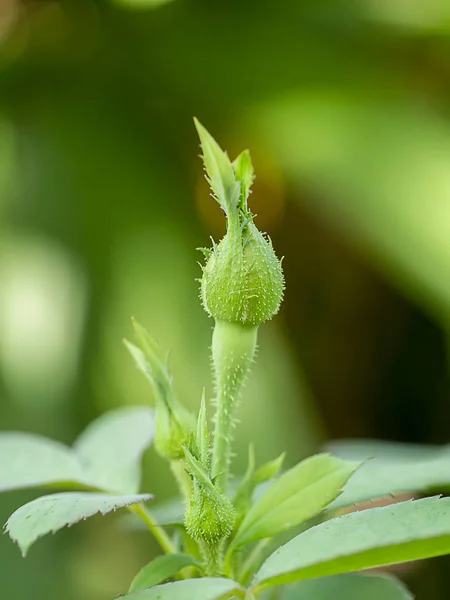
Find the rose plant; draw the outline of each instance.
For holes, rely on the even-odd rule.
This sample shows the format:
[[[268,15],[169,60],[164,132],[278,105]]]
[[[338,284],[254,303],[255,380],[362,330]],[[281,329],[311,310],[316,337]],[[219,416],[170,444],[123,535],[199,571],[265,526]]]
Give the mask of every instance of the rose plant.
[[[195,121],[200,138],[207,180],[226,217],[227,231],[222,241],[203,251],[205,258],[199,293],[205,310],[214,320],[211,353],[215,395],[210,405],[203,392],[197,417],[191,414],[174,394],[167,356],[140,323],[133,321],[136,343],[124,341],[137,366],[150,383],[156,407],[127,407],[107,413],[89,425],[71,448],[36,435],[16,432],[0,433],[0,491],[34,487],[61,490],[40,497],[15,510],[4,527],[25,555],[37,538],[94,515],[126,508],[142,521],[161,546],[162,555],[148,563],[135,577],[124,597],[129,600],[201,600],[275,598],[286,600],[364,599],[405,600],[413,597],[403,584],[391,576],[360,571],[450,553],[450,499],[429,494],[446,492],[450,485],[450,452],[446,447],[436,449],[419,460],[351,460],[323,453],[308,458],[283,472],[283,455],[257,468],[251,444],[247,472],[238,480],[232,476],[232,445],[238,404],[256,352],[258,328],[277,313],[285,290],[282,267],[269,238],[258,231],[247,203],[254,177],[249,151],[243,151],[233,162],[199,122]],[[168,462],[180,489],[180,501],[174,514],[166,506],[153,513],[147,504],[153,495],[140,492],[140,458],[153,441],[156,452]],[[342,509],[397,492],[409,492],[428,497],[342,514]],[[212,431],[207,416],[214,408]]]

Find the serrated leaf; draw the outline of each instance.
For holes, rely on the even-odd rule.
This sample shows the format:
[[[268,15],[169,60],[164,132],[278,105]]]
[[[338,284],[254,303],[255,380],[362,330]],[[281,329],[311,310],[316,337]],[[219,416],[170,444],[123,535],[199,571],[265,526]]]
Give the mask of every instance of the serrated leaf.
[[[338,459],[326,454],[321,454],[306,459],[285,473],[269,487],[265,493],[256,501],[245,517],[232,542],[232,548],[236,548],[244,544],[260,539],[270,537],[294,527],[316,515],[338,495],[359,464]]]
[[[229,579],[217,578],[203,578],[201,579],[194,579],[161,585],[150,589],[129,594],[121,597],[127,600],[194,600],[218,600],[223,598],[227,598],[234,593],[238,593],[242,598],[244,595],[243,590],[239,584]]]
[[[133,580],[129,589],[130,593],[146,589],[159,584],[170,578],[187,566],[199,566],[200,564],[198,560],[187,554],[178,553],[160,556],[155,559],[142,568]]]
[[[217,200],[225,212],[228,216],[232,215],[236,208],[239,198],[240,184],[236,181],[234,171],[231,163],[226,153],[223,151],[215,140],[202,124],[197,119],[193,119],[200,139],[203,154],[202,156],[207,175],[208,181]]]
[[[71,525],[99,513],[103,515],[120,508],[147,501],[153,497],[149,494],[135,495],[112,496],[106,494],[69,492],[49,495],[38,498],[24,505],[14,512],[8,520],[5,527],[12,540],[18,544],[24,557],[32,544],[39,538],[51,532],[53,533],[64,527]]]
[[[238,529],[243,519],[247,513],[251,505],[252,500],[256,494],[255,491],[258,487],[260,489],[262,484],[270,481],[275,478],[282,466],[285,455],[285,452],[275,459],[264,464],[255,471],[255,465],[254,448],[251,443],[249,446],[249,455],[247,471],[239,485],[233,500],[233,504],[236,511],[236,516],[235,529]]]
[[[264,563],[255,576],[253,583],[259,588],[383,566],[450,553],[450,498],[435,498],[404,502],[384,507],[355,512],[323,523],[304,532],[274,552]]]
[[[326,451],[338,457],[348,460],[364,460],[376,458],[388,461],[394,460],[403,462],[416,461],[421,461],[435,458],[442,452],[449,449],[448,446],[430,445],[397,442],[375,439],[339,439],[328,442],[324,447]]]
[[[135,493],[139,491],[140,483],[140,460],[144,451],[151,443],[155,435],[154,412],[151,408],[135,406],[117,409],[106,413],[91,423],[75,442],[74,449],[82,465],[86,478],[94,482],[98,488],[117,493]]]
[[[450,490],[450,448],[446,446],[433,453],[428,453],[428,458],[420,460],[413,455],[411,458],[375,459],[367,461],[350,480],[346,486],[342,495],[330,505],[328,509],[333,510],[390,495],[420,492],[424,493],[443,492]]]
[[[83,479],[83,474],[81,466],[69,447],[38,435],[18,432],[1,432],[0,437],[0,492],[33,487],[39,487],[50,484],[63,486],[72,484],[77,487]]]
[[[413,600],[413,596],[401,582],[392,577],[354,574],[327,577],[301,582],[287,587],[282,593],[281,600],[363,600]]]
[[[144,450],[151,444],[154,434],[153,409],[146,407],[127,407],[106,413],[94,422],[80,435],[73,448],[37,435],[18,432],[0,432],[0,492],[24,488],[48,486],[77,489],[89,489],[102,490],[114,493],[136,493],[139,487],[140,475],[139,461]]]

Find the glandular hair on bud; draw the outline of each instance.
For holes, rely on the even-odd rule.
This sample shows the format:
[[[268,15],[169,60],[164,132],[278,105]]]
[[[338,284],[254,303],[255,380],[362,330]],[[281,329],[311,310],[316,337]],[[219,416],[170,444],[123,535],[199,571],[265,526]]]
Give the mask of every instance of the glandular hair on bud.
[[[216,491],[212,492],[200,485],[196,484],[188,507],[186,513],[185,522],[187,531],[191,537],[198,541],[203,541],[210,545],[213,545],[226,538],[231,534],[234,524],[234,509],[231,502],[228,497]]]
[[[204,268],[201,283],[201,296],[205,310],[216,320],[247,325],[258,325],[268,320],[277,313],[283,297],[284,281],[281,264],[274,251],[270,239],[265,238],[251,220],[246,224],[236,223],[229,220],[227,233],[218,245],[214,247]]]

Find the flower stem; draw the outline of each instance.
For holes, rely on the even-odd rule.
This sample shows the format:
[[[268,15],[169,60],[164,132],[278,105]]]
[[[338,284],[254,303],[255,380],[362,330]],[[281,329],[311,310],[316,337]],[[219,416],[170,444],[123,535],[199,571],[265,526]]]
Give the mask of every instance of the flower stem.
[[[212,341],[212,360],[216,383],[216,396],[217,408],[215,418],[215,425],[212,461],[212,475],[217,478],[217,485],[222,492],[226,493],[231,455],[231,444],[235,422],[236,408],[241,390],[249,371],[255,353],[258,327],[222,321],[216,321]]]
[[[143,504],[137,504],[129,507],[130,511],[138,515],[146,524],[165,553],[170,554],[177,552],[176,548],[172,541],[164,529],[159,525],[155,521],[149,510],[145,508]]]

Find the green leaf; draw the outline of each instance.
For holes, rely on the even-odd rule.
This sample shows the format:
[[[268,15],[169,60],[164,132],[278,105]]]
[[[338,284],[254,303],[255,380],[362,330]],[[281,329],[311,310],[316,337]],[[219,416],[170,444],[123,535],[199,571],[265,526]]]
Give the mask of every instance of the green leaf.
[[[75,443],[73,449],[54,441],[37,435],[18,432],[1,432],[0,437],[0,492],[23,488],[49,486],[78,489],[92,489],[123,493],[135,493],[139,490],[140,474],[140,459],[143,452],[151,443],[154,435],[153,409],[146,407],[127,407],[106,413],[88,426]]]
[[[120,508],[147,501],[153,497],[149,494],[137,495],[112,496],[106,494],[69,492],[44,496],[30,502],[21,507],[12,514],[6,523],[5,528],[12,540],[18,544],[24,557],[32,544],[39,538],[51,532],[53,533],[64,527],[71,525],[99,513],[103,515]]]
[[[413,451],[411,457],[374,459],[366,462],[351,479],[346,486],[342,495],[333,502],[328,508],[333,510],[385,496],[408,492],[441,493],[450,489],[450,450],[447,445],[435,452],[428,451],[422,460],[418,459]]]
[[[249,444],[249,454],[247,471],[239,485],[233,500],[233,504],[236,511],[236,516],[235,529],[238,529],[243,519],[247,513],[251,505],[253,499],[255,495],[255,490],[262,484],[273,480],[281,468],[285,456],[285,452],[275,459],[263,465],[255,471],[255,460],[253,444]]]
[[[180,554],[169,554],[158,557],[142,568],[133,580],[129,588],[129,592],[135,592],[158,585],[173,576],[185,567],[194,565],[199,566],[199,561],[193,557],[186,554],[178,553]]]
[[[197,119],[193,118],[200,139],[203,155],[202,157],[206,171],[208,181],[217,200],[227,215],[229,216],[235,213],[237,204],[239,200],[240,183],[236,182],[235,175],[232,165],[226,153],[220,147],[215,140]]]
[[[0,492],[31,487],[40,487],[46,485],[64,486],[72,484],[76,487],[83,478],[82,468],[76,457],[69,448],[59,443],[37,435],[18,432],[1,432],[0,437]]]
[[[325,445],[325,451],[329,452],[335,456],[348,460],[365,460],[374,458],[389,461],[393,460],[405,462],[416,461],[421,461],[434,458],[444,451],[449,451],[449,446],[430,445],[396,442],[374,439],[340,439],[338,440],[333,440]]]
[[[244,598],[244,591],[239,584],[229,579],[217,578],[203,578],[201,579],[194,579],[161,585],[150,589],[129,594],[121,597],[127,600],[194,600],[218,600],[224,598],[228,598],[232,593],[237,593]]]
[[[117,493],[138,493],[140,485],[140,460],[144,451],[151,443],[155,434],[154,419],[154,413],[151,408],[142,406],[121,408],[104,414],[89,425],[75,442],[74,449],[83,467],[85,478],[94,482],[98,488]]]
[[[232,542],[232,547],[236,548],[244,544],[260,539],[270,537],[294,527],[316,515],[336,497],[359,464],[334,458],[326,454],[321,454],[306,459],[285,473],[257,500],[244,519]]]
[[[352,574],[315,579],[303,582],[287,587],[282,593],[281,600],[362,600],[413,600],[413,597],[404,585],[393,577]]]
[[[260,588],[296,581],[350,572],[436,556],[450,553],[450,498],[428,498],[421,500],[404,502],[393,505],[356,512],[325,522],[304,532],[274,552],[264,563],[254,578],[254,582]]]

